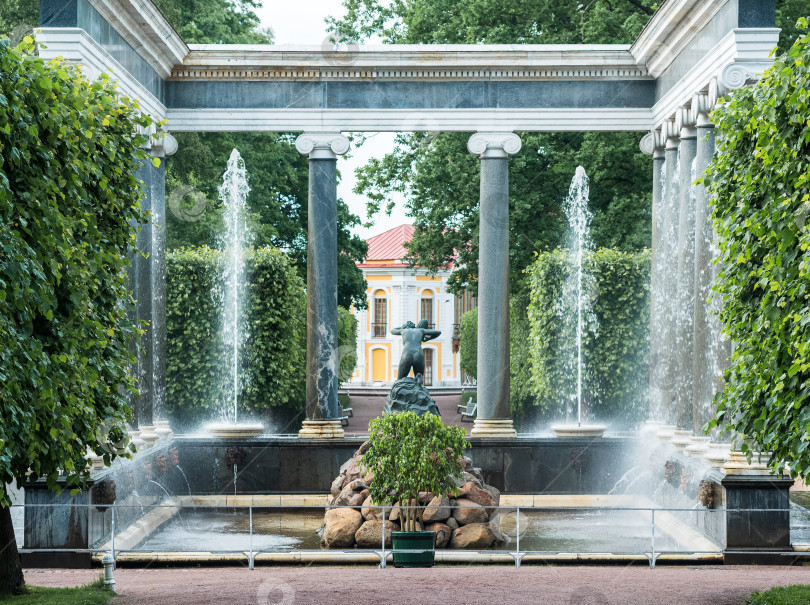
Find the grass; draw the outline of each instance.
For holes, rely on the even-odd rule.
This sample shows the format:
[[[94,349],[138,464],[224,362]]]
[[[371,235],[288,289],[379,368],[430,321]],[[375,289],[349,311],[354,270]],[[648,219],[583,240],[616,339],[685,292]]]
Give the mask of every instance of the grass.
[[[0,596],[0,603],[16,605],[104,605],[115,595],[104,584],[102,577],[94,582],[85,586],[73,588],[56,588],[28,587],[26,594],[4,597]]]
[[[794,585],[792,586],[779,587],[760,593],[755,593],[745,598],[746,605],[807,605],[810,601],[810,585]]]

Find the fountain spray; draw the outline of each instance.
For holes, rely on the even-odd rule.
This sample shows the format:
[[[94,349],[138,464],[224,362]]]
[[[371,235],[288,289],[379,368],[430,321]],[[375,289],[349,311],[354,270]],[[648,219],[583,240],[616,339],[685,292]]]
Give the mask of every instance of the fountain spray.
[[[224,268],[223,337],[228,359],[230,378],[232,382],[229,399],[231,404],[224,417],[232,423],[237,423],[237,411],[239,387],[239,352],[240,342],[244,336],[240,330],[241,299],[240,294],[244,286],[245,262],[244,249],[250,239],[246,222],[246,203],[249,190],[244,162],[238,151],[234,148],[228,161],[223,181],[218,190],[219,196],[225,208],[225,230],[223,246],[225,264]]]

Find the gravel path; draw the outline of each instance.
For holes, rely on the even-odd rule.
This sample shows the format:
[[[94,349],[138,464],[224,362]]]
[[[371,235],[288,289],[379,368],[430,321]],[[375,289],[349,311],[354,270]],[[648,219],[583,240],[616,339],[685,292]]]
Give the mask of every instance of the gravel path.
[[[348,603],[355,605],[390,603],[401,605],[461,604],[466,605],[517,605],[542,603],[569,605],[742,605],[744,595],[776,586],[810,582],[810,567],[659,567],[653,570],[642,566],[593,566],[525,567],[521,569],[493,566],[443,567],[423,570],[379,569],[368,567],[259,567],[251,572],[244,568],[117,569],[115,575],[119,596],[113,600],[113,605],[286,605]],[[96,570],[27,570],[25,580],[33,586],[73,586],[91,581],[100,573]]]

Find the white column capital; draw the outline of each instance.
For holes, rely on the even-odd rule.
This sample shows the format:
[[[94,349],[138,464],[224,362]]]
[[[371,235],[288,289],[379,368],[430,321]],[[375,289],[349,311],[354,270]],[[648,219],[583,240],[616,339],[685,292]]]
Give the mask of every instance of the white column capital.
[[[477,132],[471,136],[468,142],[468,150],[471,154],[478,155],[483,159],[496,158],[505,158],[516,153],[521,149],[522,143],[518,135],[512,132]]]
[[[297,137],[295,144],[297,150],[302,154],[309,155],[310,159],[336,159],[336,156],[345,154],[349,149],[350,144],[346,136],[338,132],[306,132]]]
[[[177,139],[167,132],[158,132],[150,137],[150,141],[152,154],[158,157],[163,157],[170,156],[177,152],[179,146]]]
[[[650,132],[645,135],[641,140],[639,144],[640,149],[644,154],[648,155],[652,155],[655,148],[656,147],[655,142],[656,137],[654,133]]]
[[[755,82],[759,80],[767,69],[772,66],[772,61],[765,62],[743,61],[735,61],[724,66],[721,71],[719,77],[719,87],[723,95],[747,84]]]

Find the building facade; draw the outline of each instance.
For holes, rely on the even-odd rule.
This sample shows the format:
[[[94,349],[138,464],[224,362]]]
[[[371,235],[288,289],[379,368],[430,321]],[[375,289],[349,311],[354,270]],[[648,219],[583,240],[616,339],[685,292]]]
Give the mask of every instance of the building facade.
[[[388,385],[395,381],[402,349],[401,337],[391,334],[391,330],[409,321],[416,323],[426,319],[429,328],[442,331],[439,337],[423,344],[425,359],[424,383],[429,387],[460,386],[466,379],[459,366],[459,329],[460,315],[476,305],[476,298],[468,296],[456,296],[447,292],[447,281],[452,271],[452,265],[430,276],[426,269],[410,267],[404,259],[407,253],[405,245],[413,235],[413,225],[401,225],[368,239],[369,250],[366,262],[358,264],[367,280],[368,309],[352,309],[358,321],[358,335],[357,366],[352,380],[348,385],[377,386]]]

